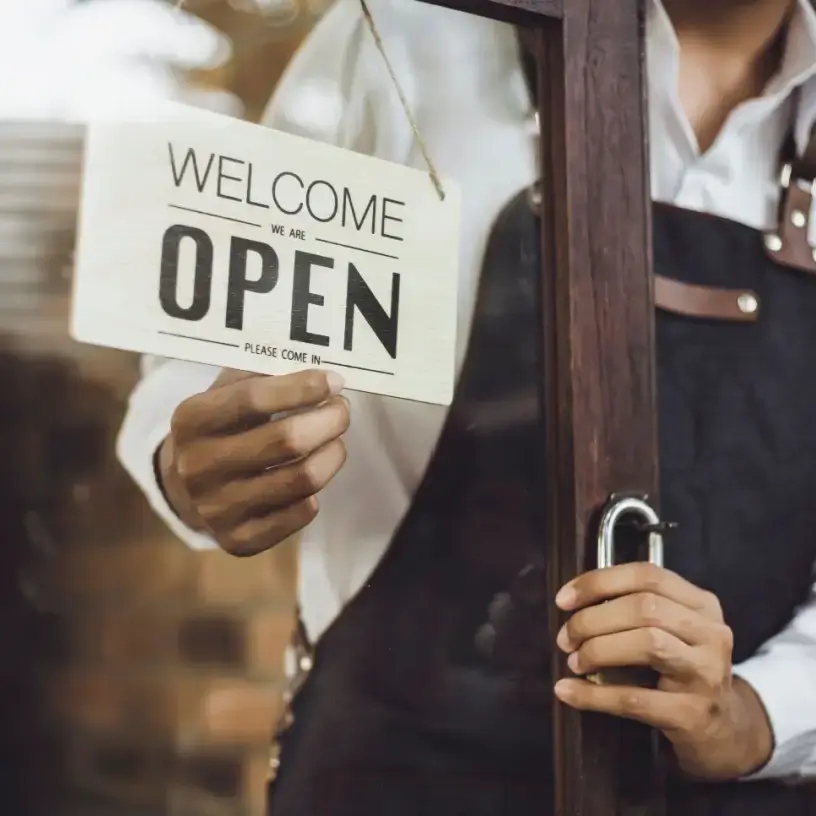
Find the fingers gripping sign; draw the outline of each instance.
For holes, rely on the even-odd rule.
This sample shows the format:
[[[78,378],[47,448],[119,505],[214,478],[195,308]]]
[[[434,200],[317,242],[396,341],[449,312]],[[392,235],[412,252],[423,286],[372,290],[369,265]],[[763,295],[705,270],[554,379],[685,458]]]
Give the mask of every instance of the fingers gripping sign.
[[[350,425],[349,402],[339,394],[344,381],[336,373],[311,370],[283,376],[261,376],[226,370],[208,391],[191,398],[177,408],[159,456],[161,477],[170,502],[186,523],[211,535],[225,551],[238,556],[253,555],[278,544],[308,524],[318,512],[317,495],[343,466],[346,454],[341,437]]]

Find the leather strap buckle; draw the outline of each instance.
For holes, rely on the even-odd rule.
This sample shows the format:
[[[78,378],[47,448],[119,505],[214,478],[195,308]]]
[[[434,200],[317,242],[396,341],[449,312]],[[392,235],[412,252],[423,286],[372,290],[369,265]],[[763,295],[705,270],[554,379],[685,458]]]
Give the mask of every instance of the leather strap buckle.
[[[806,177],[804,173],[799,173],[794,162],[786,162],[782,167],[779,180],[781,192],[779,210],[779,223],[776,231],[765,235],[764,242],[767,254],[776,262],[782,265],[816,275],[816,248],[810,242],[809,238],[813,205],[816,194],[816,179]]]

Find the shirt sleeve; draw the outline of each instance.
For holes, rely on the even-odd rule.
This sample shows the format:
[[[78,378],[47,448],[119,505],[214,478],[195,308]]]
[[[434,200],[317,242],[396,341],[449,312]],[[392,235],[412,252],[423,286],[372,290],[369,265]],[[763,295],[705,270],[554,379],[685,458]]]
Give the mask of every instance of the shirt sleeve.
[[[756,655],[735,668],[734,673],[750,684],[762,700],[772,726],[775,742],[775,748],[770,762],[748,780],[774,778],[795,781],[809,781],[816,778],[816,584],[808,601],[801,607],[789,626],[765,644]]]
[[[365,114],[365,86],[361,55],[363,32],[359,4],[353,0],[338,0],[305,40],[283,76],[263,118],[263,124],[318,140],[361,150],[372,140],[370,119]],[[211,549],[217,546],[211,538],[192,530],[178,518],[167,502],[157,480],[154,464],[156,451],[169,431],[171,418],[177,406],[186,399],[209,388],[221,369],[205,365],[147,356],[142,362],[142,378],[130,397],[128,409],[117,441],[117,455],[120,462],[144,493],[152,508],[181,540],[194,549]]]

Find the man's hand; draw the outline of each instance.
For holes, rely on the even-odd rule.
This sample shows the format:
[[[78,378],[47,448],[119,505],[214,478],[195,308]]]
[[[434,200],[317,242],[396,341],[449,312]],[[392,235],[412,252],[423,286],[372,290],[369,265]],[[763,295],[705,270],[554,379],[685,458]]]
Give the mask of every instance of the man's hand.
[[[261,376],[225,370],[209,390],[182,403],[173,414],[170,433],[159,450],[159,468],[163,489],[173,509],[188,526],[209,533],[225,551],[237,556],[255,555],[281,542],[314,520],[318,508],[316,496],[345,463],[345,448],[340,438],[350,425],[349,405],[340,395],[342,380],[337,374],[318,371],[306,371],[284,376]]]
[[[734,779],[753,772],[766,763],[773,749],[772,733],[763,706],[749,685],[731,676],[732,634],[725,622],[719,601],[713,594],[697,588],[676,574],[647,563],[632,563],[586,573],[566,585],[556,597],[557,606],[573,615],[558,634],[557,645],[569,655],[568,665],[576,675],[587,675],[615,667],[650,667],[661,675],[656,689],[600,685],[581,679],[564,679],[554,687],[559,700],[577,709],[597,711],[636,720],[661,730],[672,745],[680,768],[690,775],[710,779]]]

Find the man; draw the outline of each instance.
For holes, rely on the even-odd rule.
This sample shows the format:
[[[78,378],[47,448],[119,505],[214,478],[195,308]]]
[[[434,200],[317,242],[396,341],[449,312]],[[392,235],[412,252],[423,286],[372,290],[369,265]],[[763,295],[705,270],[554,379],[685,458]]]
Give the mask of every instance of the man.
[[[251,557],[302,530],[300,592],[304,629],[315,647],[313,672],[294,701],[294,723],[284,735],[280,774],[270,796],[273,814],[537,814],[552,794],[546,599],[541,597],[541,490],[535,379],[540,369],[530,292],[536,278],[537,223],[527,190],[535,179],[534,145],[530,137],[532,83],[526,82],[515,31],[501,24],[401,0],[380,0],[372,10],[434,162],[463,186],[460,381],[452,410],[342,391],[338,375],[311,371],[271,379],[176,362],[152,362],[134,395],[120,441],[121,458],[157,510],[189,544]],[[811,202],[779,224],[780,194],[809,188],[804,157],[816,109],[816,15],[807,0],[655,0],[649,4],[648,46],[656,270],[676,293],[657,302],[662,508],[681,528],[667,543],[668,570],[630,564],[577,577],[555,600],[572,617],[557,638],[575,675],[553,689],[564,704],[644,721],[664,732],[680,773],[669,789],[674,814],[801,814],[813,812],[805,791],[782,783],[816,776],[816,602],[813,597],[816,436],[811,429],[816,397],[813,252],[797,231],[809,230]],[[411,132],[354,0],[340,0],[294,60],[268,113],[267,124],[420,167]],[[582,678],[602,668],[647,665],[661,674],[656,690],[596,685]],[[308,94],[339,115],[316,124],[299,117]]]

